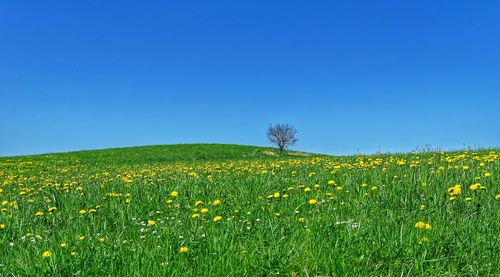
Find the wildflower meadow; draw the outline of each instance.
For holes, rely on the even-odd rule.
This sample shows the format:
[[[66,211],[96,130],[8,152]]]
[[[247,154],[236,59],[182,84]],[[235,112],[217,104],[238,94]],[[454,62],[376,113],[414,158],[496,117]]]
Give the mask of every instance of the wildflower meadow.
[[[329,275],[381,275],[385,276],[418,275],[453,275],[500,276],[500,208],[500,153],[498,149],[339,157],[293,152],[283,155],[270,148],[229,145],[173,145],[87,151],[19,157],[0,158],[0,275],[24,276],[31,275],[129,276],[134,275],[190,276],[290,275],[294,276]]]

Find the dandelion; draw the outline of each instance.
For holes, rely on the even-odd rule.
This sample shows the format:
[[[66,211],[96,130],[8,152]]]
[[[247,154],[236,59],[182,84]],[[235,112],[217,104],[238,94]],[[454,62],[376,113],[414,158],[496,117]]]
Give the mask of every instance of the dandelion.
[[[469,189],[473,191],[477,190],[481,185],[480,183],[475,183],[477,184],[470,185]]]
[[[315,199],[310,199],[308,202],[309,205],[316,205],[317,204],[317,200]]]
[[[79,239],[81,241],[85,240],[85,236],[80,236]]]
[[[57,210],[57,207],[50,207],[48,210],[49,214],[50,213]]]
[[[376,186],[372,186],[371,189],[373,191],[377,190],[379,188]]]
[[[290,196],[288,194],[284,194],[280,197],[284,198],[288,198]]]
[[[222,220],[222,216],[215,216],[213,220],[214,222],[218,222]]]
[[[420,205],[420,210],[425,210],[426,206],[424,205]]]
[[[104,237],[100,237],[102,238],[99,238],[99,242],[104,243],[105,242],[105,238]]]
[[[39,211],[35,213],[35,216],[42,216],[45,214],[41,211]]]
[[[172,191],[171,194],[172,197],[177,197],[178,196],[178,192],[176,191]]]
[[[189,248],[187,247],[180,247],[179,252],[183,253],[187,253],[189,250]]]
[[[306,187],[305,189],[304,187],[304,192],[309,192],[312,190],[308,187]]]
[[[173,202],[173,200],[169,199],[165,201],[167,202],[167,204],[171,205]]]
[[[4,228],[6,227],[5,224],[0,224],[0,230],[6,229]]]
[[[303,217],[301,217],[297,220],[300,222],[305,222],[305,218]]]
[[[216,206],[220,205],[221,203],[221,201],[217,199],[215,201],[214,199],[213,205]]]
[[[87,211],[85,210],[80,210],[79,213],[81,215],[83,215],[87,213]]]
[[[208,211],[208,208],[202,208],[201,211],[202,214],[208,213],[209,209]]]
[[[487,172],[483,174],[485,175],[483,176],[487,177],[491,177],[491,173]]]
[[[496,194],[495,198],[496,200],[500,199],[500,194]]]
[[[197,207],[203,204],[204,203],[200,200],[199,200],[195,202],[195,206]]]
[[[148,224],[149,226],[153,226],[156,225],[156,221],[152,220],[148,220]]]
[[[77,254],[77,252],[74,252],[74,251],[69,254],[72,256],[76,256]]]
[[[420,229],[424,229],[425,227],[425,222],[422,222],[420,221],[415,224],[415,228]]]
[[[333,180],[329,180],[328,183],[328,185],[335,185],[335,181]]]
[[[280,193],[279,192],[275,192],[273,195],[274,198],[279,198],[280,197]]]
[[[66,248],[67,246],[67,244],[65,243],[61,243],[60,246],[62,248]]]
[[[473,199],[471,197],[467,197],[463,200],[466,201],[470,201]]]
[[[42,256],[43,258],[47,258],[51,256],[52,254],[52,252],[48,251],[44,251],[46,252],[43,252]]]
[[[461,192],[461,185],[459,184],[456,185],[448,188],[448,191],[452,197],[454,196],[458,196]]]
[[[198,218],[199,216],[199,214],[198,213],[194,213],[194,215],[193,213],[191,217],[194,218]]]

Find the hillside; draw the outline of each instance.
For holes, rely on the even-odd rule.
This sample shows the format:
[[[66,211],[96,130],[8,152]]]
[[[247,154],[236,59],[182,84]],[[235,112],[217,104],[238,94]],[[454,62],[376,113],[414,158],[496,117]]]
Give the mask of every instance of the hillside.
[[[0,276],[68,276],[77,273],[84,276],[129,275],[173,276],[255,276],[282,275],[326,276],[411,275],[434,276],[451,275],[496,276],[500,274],[498,260],[500,217],[498,206],[500,198],[500,152],[495,149],[488,150],[336,157],[293,152],[281,157],[271,148],[231,145],[198,145],[194,144],[122,148],[6,158],[0,159],[0,247],[9,251],[0,251]]]
[[[1,157],[0,161],[5,160],[44,160],[44,161],[60,159],[78,161],[86,163],[134,163],[138,164],[145,163],[185,162],[206,161],[235,160],[270,159],[281,157],[299,157],[313,155],[307,153],[291,151],[285,155],[281,155],[275,148],[242,145],[220,144],[176,144],[174,145],[157,145],[93,150],[89,150],[70,152],[11,157]]]

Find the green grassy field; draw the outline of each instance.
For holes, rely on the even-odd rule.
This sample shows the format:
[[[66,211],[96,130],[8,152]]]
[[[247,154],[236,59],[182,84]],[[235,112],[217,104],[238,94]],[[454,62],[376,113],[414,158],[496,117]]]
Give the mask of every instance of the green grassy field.
[[[248,146],[214,145],[156,146],[87,151],[22,157],[0,158],[0,274],[17,276],[36,275],[126,276],[135,275],[257,276],[264,275],[381,275],[385,276],[418,275],[453,275],[500,276],[500,209],[500,150],[337,157],[299,153],[280,155],[273,149]]]

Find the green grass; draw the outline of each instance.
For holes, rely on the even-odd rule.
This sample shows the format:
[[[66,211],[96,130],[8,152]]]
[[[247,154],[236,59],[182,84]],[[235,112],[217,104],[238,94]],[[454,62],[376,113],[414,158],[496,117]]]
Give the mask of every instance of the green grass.
[[[0,275],[81,275],[85,276],[174,275],[190,276],[263,275],[454,275],[499,276],[500,224],[499,199],[500,153],[498,149],[461,152],[338,157],[300,153],[280,155],[273,149],[248,146],[226,145],[193,145],[180,145],[137,147],[6,158],[0,158],[1,207],[0,222],[4,227],[0,232]],[[452,201],[449,188],[461,183],[461,190]],[[431,230],[414,228],[418,221],[430,224]],[[188,247],[188,252],[181,254],[180,247]],[[43,258],[44,251],[50,251],[50,257]],[[222,221],[214,222],[215,216],[222,216]],[[311,199],[318,201],[315,205],[308,204]],[[216,199],[221,201],[221,205],[213,205]],[[476,191],[469,187],[478,183]],[[179,196],[170,195],[175,190]]]

